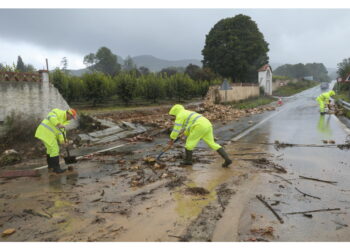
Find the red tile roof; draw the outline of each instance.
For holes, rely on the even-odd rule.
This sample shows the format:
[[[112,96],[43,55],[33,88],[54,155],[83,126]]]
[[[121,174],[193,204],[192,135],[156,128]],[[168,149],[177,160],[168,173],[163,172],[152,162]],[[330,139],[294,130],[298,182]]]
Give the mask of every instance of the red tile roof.
[[[350,82],[350,74],[348,74],[344,81],[346,82]]]
[[[258,71],[258,72],[267,71],[267,70],[269,67],[272,72],[272,69],[270,65],[269,64],[265,64],[265,65],[261,67]]]

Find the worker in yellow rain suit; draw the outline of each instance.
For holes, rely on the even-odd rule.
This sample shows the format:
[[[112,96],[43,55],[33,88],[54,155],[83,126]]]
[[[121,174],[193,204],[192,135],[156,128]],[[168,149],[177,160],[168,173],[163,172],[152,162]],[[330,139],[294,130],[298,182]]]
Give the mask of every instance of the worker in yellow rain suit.
[[[65,125],[68,125],[71,119],[76,119],[77,114],[76,110],[72,109],[64,110],[56,109],[52,109],[48,114],[46,118],[40,124],[37,128],[35,135],[35,137],[41,140],[46,147],[48,168],[53,170],[56,173],[61,173],[65,171],[60,168],[59,159],[59,145],[58,143],[62,144],[67,143],[64,139],[63,133],[65,133]]]
[[[223,148],[218,144],[214,142],[213,128],[211,123],[208,119],[201,115],[195,112],[187,110],[180,104],[175,104],[168,113],[171,115],[176,116],[175,123],[172,131],[170,135],[171,140],[169,141],[169,145],[173,145],[174,141],[178,136],[183,134],[187,136],[185,148],[186,155],[182,165],[192,165],[192,152],[193,150],[201,139],[205,141],[208,146],[219,153],[225,161],[222,165],[222,167],[227,168],[232,162]]]
[[[333,90],[329,90],[331,91],[325,92],[323,93],[316,98],[316,100],[319,104],[320,112],[321,115],[324,115],[325,113],[325,105],[329,105],[330,103],[330,97],[335,95],[335,92]]]

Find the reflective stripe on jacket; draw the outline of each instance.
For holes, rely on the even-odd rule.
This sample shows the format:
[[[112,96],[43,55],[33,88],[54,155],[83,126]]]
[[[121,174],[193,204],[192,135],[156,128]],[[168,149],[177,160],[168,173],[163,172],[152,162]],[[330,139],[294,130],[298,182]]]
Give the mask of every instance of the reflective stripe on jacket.
[[[53,135],[60,143],[64,143],[64,138],[62,132],[66,133],[64,132],[66,131],[60,131],[56,126],[59,124],[66,125],[70,123],[67,119],[65,110],[56,109],[52,109],[48,114],[46,118],[40,124],[37,128],[35,135],[35,137],[44,141],[48,141]]]
[[[318,96],[316,100],[319,100],[327,104],[329,103],[330,97],[331,97],[329,92],[325,92]]]
[[[173,140],[177,138],[182,131],[186,136],[188,136],[193,129],[198,125],[202,125],[206,127],[212,126],[209,120],[206,119],[206,118],[199,114],[195,112],[184,109],[185,108],[181,105],[177,104],[173,106],[169,113],[169,114],[177,116],[176,117],[172,132],[171,131],[170,138],[173,139]]]

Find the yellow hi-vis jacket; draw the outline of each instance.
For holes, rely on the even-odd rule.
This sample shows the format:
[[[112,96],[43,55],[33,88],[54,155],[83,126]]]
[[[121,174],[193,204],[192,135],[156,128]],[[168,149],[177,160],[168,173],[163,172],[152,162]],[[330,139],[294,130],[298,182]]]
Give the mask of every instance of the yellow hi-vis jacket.
[[[172,115],[176,116],[176,118],[173,129],[170,135],[170,138],[174,140],[178,137],[180,133],[182,133],[186,136],[188,136],[195,128],[199,123],[205,127],[211,127],[212,125],[209,120],[204,117],[201,115],[195,112],[187,110],[181,105],[177,104],[173,106],[169,112],[170,115]]]
[[[330,98],[330,97],[334,95],[334,91],[332,90],[329,91],[324,93],[322,93],[322,94],[318,96],[316,100],[320,102],[322,102],[326,104],[329,104]]]
[[[54,109],[48,113],[48,114],[46,118],[40,124],[37,128],[35,135],[35,137],[45,142],[49,143],[50,140],[53,136],[60,143],[64,143],[64,138],[62,132],[66,133],[64,132],[66,131],[61,131],[56,127],[58,124],[67,125],[70,123],[68,122],[66,114],[66,110]]]

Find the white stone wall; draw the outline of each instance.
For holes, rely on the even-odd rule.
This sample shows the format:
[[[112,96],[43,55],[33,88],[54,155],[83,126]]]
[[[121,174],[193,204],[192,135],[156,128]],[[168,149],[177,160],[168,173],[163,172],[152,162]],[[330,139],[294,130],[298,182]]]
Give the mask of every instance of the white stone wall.
[[[219,90],[220,86],[211,86],[208,91],[207,95],[205,99],[210,102],[213,103],[218,103],[233,102],[247,99],[251,97],[255,97],[259,96],[259,86],[257,85],[245,85],[247,86],[235,84],[237,85],[231,85],[232,89],[230,90]]]
[[[23,113],[32,115],[34,117],[45,118],[48,112],[53,108],[66,109],[70,107],[56,88],[49,82],[48,73],[44,72],[43,71],[42,82],[30,82],[0,81],[0,122],[5,120],[6,117],[13,111],[16,113]],[[74,122],[69,127],[74,127],[78,124]]]
[[[267,71],[262,71],[258,73],[258,76],[259,86],[263,86],[266,94],[271,95],[272,95],[273,88],[272,83],[272,73],[269,68]]]

